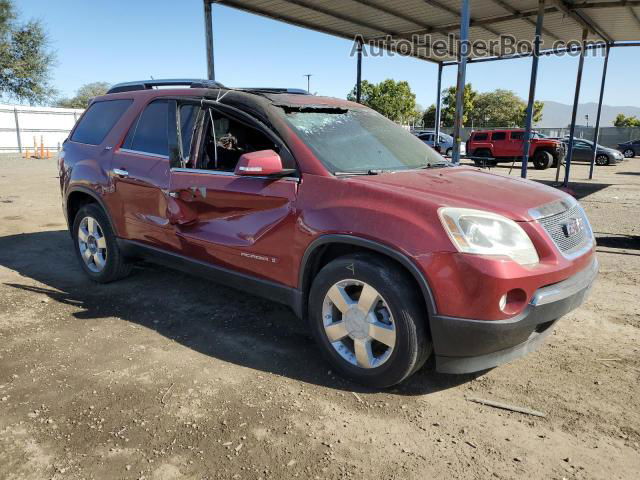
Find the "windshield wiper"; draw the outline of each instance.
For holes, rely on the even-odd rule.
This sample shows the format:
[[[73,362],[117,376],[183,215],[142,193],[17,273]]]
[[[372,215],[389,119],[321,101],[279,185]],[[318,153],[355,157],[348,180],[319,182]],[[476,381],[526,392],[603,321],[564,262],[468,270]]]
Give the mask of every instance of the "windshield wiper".
[[[429,168],[444,167],[449,166],[452,164],[450,162],[446,161],[437,161],[433,162],[429,162],[424,166],[419,168],[425,169]]]
[[[395,170],[381,169],[370,169],[366,171],[354,171],[350,172],[346,171],[338,171],[334,172],[334,175],[338,176],[355,175],[376,175],[384,173],[389,173],[394,171]]]

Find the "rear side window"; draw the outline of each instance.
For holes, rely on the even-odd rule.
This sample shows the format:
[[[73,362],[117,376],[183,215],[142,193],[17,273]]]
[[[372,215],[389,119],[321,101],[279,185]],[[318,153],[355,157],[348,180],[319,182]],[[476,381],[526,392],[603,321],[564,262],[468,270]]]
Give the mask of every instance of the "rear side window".
[[[473,138],[475,142],[476,141],[484,141],[488,139],[488,134],[486,133],[476,133]]]
[[[150,103],[145,109],[137,121],[131,128],[126,138],[122,148],[144,153],[168,156],[169,152],[168,143],[168,100],[157,100]]]
[[[524,137],[524,132],[511,132],[510,137],[511,139],[516,140],[522,140]]]
[[[94,102],[82,117],[70,140],[75,142],[93,145],[99,145],[131,104],[133,100],[127,99],[114,100]]]
[[[493,141],[500,140],[505,140],[506,138],[506,133],[504,132],[496,132],[492,134],[492,139]]]

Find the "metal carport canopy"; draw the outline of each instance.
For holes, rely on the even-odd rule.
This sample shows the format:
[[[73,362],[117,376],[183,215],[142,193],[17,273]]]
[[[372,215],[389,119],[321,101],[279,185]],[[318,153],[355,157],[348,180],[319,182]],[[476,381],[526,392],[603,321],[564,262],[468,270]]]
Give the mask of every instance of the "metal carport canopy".
[[[402,40],[402,53],[418,58],[435,62],[457,61],[456,52],[450,49],[446,52],[436,52],[426,44],[440,40],[449,43],[449,35],[459,36],[462,0],[214,0],[213,2],[328,34],[351,40],[361,37],[365,43],[373,42],[389,50],[396,50]],[[640,0],[569,1],[565,0],[546,0],[542,51],[559,43],[580,42],[583,30],[587,30],[587,41],[615,44],[640,40]],[[473,44],[480,40],[488,41],[501,36],[510,36],[517,42],[530,42],[534,37],[538,0],[472,0],[472,14],[469,27],[469,41]],[[469,59],[501,56],[498,50],[483,52],[470,52]]]
[[[207,57],[209,78],[215,80],[211,4],[217,3],[353,41],[357,44],[357,70],[356,99],[360,101],[362,47],[364,43],[438,64],[438,86],[436,106],[435,139],[439,139],[441,104],[441,83],[443,66],[458,65],[452,158],[454,163],[459,163],[463,107],[463,95],[467,63],[526,57],[532,57],[532,65],[523,150],[521,176],[526,179],[539,59],[541,55],[570,51],[580,52],[563,186],[568,186],[573,149],[573,142],[585,54],[588,49],[602,46],[605,52],[589,179],[593,178],[593,169],[596,158],[600,119],[609,53],[612,47],[640,46],[640,0],[575,1],[571,0],[322,0],[203,0],[205,8],[205,25],[207,41]],[[509,50],[505,40],[517,47]],[[559,176],[561,162],[558,162],[556,180]]]

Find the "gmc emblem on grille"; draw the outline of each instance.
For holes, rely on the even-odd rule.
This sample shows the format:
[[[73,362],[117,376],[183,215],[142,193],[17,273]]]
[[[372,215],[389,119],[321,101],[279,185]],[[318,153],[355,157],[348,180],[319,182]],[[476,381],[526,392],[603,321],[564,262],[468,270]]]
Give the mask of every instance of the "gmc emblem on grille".
[[[582,230],[583,226],[583,222],[581,218],[572,218],[566,223],[562,225],[562,229],[566,237],[571,237],[577,234]]]

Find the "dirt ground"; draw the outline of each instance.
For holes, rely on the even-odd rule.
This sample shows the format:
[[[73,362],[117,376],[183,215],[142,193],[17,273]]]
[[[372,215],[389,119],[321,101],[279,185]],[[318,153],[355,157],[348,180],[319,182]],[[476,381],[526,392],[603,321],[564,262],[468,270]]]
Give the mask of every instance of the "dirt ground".
[[[294,315],[284,307],[157,266],[142,265],[126,280],[102,287],[88,282],[77,265],[61,211],[55,160],[12,160],[0,157],[0,477],[4,479],[121,478],[142,479],[216,478],[247,479],[305,478],[314,479],[359,478],[401,479],[462,478],[635,479],[640,473],[640,224],[640,157],[614,167],[598,167],[594,182],[573,184],[596,230],[601,272],[588,303],[561,321],[542,349],[512,363],[475,376],[447,376],[425,369],[394,390],[370,391],[334,376]],[[472,396],[540,410],[547,415],[544,419],[470,403]],[[586,166],[574,166],[574,177],[579,183],[586,178]],[[552,179],[554,171],[531,171],[533,178]],[[508,175],[508,166],[493,170]]]

